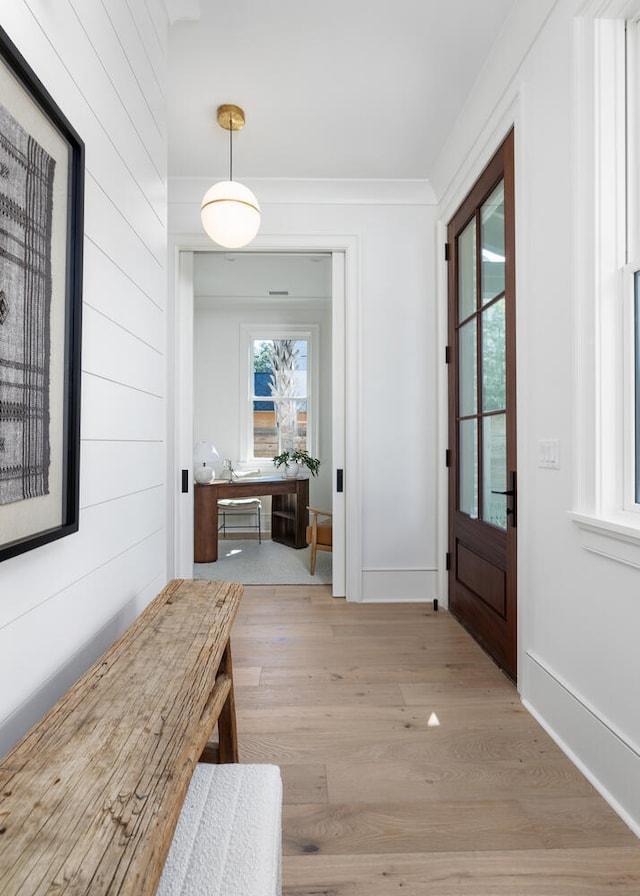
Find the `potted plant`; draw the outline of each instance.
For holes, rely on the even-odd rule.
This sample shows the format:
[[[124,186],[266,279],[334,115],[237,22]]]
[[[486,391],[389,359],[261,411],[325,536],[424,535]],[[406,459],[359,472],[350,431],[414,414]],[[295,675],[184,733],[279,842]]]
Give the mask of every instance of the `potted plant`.
[[[290,451],[284,451],[273,458],[273,462],[276,468],[284,467],[283,478],[297,478],[300,468],[307,467],[313,476],[317,476],[320,463],[320,459],[311,457],[306,450],[296,450]]]

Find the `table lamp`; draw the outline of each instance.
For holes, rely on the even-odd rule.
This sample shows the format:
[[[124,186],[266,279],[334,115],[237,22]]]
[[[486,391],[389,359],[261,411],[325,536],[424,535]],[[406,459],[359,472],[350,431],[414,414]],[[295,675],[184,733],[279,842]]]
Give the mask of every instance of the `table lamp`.
[[[215,475],[214,464],[220,457],[213,443],[205,440],[201,440],[195,444],[193,453],[194,475],[196,482],[203,484],[207,484],[212,481]]]

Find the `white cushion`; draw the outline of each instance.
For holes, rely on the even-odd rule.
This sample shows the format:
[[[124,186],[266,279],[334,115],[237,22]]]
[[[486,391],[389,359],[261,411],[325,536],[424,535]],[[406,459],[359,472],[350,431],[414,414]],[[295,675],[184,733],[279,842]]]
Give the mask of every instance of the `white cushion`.
[[[239,499],[220,499],[218,502],[218,506],[223,509],[241,509],[245,511],[248,509],[261,507],[261,500],[258,498],[241,498]]]
[[[281,896],[281,831],[282,785],[279,767],[273,765],[199,764],[194,771],[157,892],[158,896]]]

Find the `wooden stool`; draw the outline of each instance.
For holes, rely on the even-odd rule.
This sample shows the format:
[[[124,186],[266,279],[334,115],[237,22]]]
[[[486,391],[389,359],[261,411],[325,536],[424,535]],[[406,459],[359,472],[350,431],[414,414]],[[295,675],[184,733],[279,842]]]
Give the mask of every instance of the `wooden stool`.
[[[307,526],[306,533],[307,542],[311,547],[310,574],[314,576],[315,572],[317,551],[332,551],[332,513],[319,510],[308,506],[307,509],[312,516],[311,524]],[[318,520],[322,518],[322,524],[319,525]]]

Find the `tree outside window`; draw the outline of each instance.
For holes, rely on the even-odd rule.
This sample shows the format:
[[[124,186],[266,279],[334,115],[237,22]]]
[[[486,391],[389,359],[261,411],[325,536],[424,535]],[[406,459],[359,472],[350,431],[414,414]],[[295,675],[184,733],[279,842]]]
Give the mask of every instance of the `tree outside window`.
[[[253,456],[257,458],[274,456],[286,450],[307,450],[308,368],[308,340],[304,338],[256,339],[252,340],[253,378]]]

